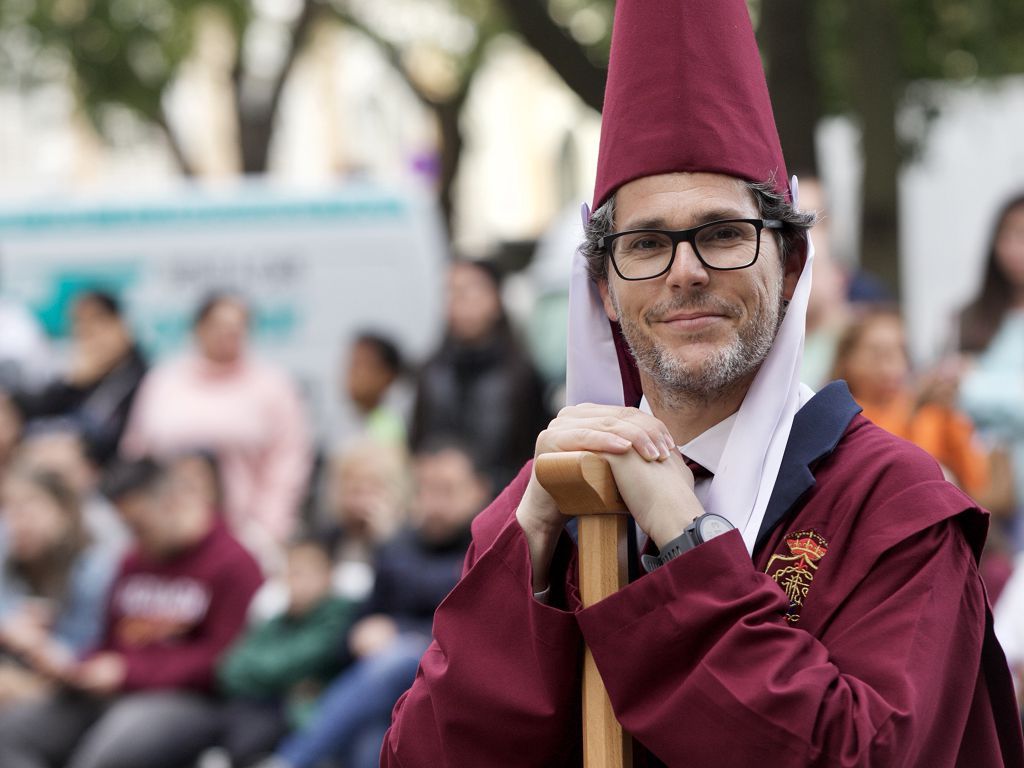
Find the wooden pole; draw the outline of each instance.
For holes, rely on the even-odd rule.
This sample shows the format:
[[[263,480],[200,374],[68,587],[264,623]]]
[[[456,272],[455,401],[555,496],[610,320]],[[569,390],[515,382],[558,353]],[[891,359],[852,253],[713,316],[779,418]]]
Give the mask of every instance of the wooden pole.
[[[597,454],[586,452],[541,454],[536,460],[535,469],[538,481],[552,495],[563,514],[578,517],[579,582],[583,605],[587,607],[616,592],[628,582],[627,525],[633,523],[619,494],[607,461]],[[632,741],[615,718],[611,704],[590,650],[586,648],[584,662],[583,697],[584,768],[632,768]]]

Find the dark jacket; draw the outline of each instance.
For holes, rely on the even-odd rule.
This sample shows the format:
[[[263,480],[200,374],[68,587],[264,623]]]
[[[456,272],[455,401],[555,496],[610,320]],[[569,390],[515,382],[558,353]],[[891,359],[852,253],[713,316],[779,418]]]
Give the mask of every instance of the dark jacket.
[[[376,559],[376,576],[373,591],[362,612],[363,615],[386,614],[395,620],[401,632],[417,632],[429,638],[434,611],[459,580],[471,534],[468,527],[442,543],[425,542],[414,529],[405,529],[380,547]]]
[[[36,394],[20,393],[13,398],[26,421],[50,417],[65,417],[70,419],[81,432],[90,458],[102,465],[115,455],[120,438],[126,424],[133,400],[147,368],[145,357],[137,346],[133,346],[121,361],[110,371],[95,382],[86,386],[79,386],[60,381],[53,382]]]
[[[481,344],[470,345],[448,338],[441,348],[422,368],[417,380],[417,389],[410,440],[413,451],[418,450],[430,437],[451,436],[465,443],[496,488],[504,487],[524,461],[532,457],[537,434],[546,427],[550,415],[545,407],[542,382],[531,362],[509,331],[503,329]]]

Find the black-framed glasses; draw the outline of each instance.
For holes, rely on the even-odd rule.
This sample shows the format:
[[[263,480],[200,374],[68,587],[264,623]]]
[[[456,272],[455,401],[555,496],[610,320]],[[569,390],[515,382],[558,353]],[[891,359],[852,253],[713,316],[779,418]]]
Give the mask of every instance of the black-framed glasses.
[[[723,271],[747,268],[755,263],[759,254],[761,229],[782,229],[783,221],[773,219],[730,219],[711,222],[685,230],[638,229],[609,234],[600,238],[598,245],[609,250],[615,271],[623,280],[644,280],[658,277],[670,271],[680,242],[689,243],[698,259],[706,268]]]

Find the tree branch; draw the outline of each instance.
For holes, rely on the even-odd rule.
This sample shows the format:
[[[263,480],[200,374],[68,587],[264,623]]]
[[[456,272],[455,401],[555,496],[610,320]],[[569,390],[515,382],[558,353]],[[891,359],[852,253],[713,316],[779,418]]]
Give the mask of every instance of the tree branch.
[[[300,52],[306,43],[314,22],[317,16],[317,0],[304,0],[298,17],[291,31],[288,50],[285,60],[273,83],[271,96],[267,109],[272,118],[276,114],[284,88]]]
[[[175,161],[183,175],[187,177],[195,177],[195,171],[187,157],[175,133],[171,127],[165,111],[162,104],[159,111],[154,117],[154,123],[163,133],[168,143],[168,146]]]
[[[339,20],[366,36],[378,46],[395,72],[401,76],[415,96],[419,99],[424,106],[431,109],[436,109],[437,103],[420,85],[406,68],[402,60],[401,51],[392,43],[384,38],[353,14],[334,3],[328,6]]]
[[[589,106],[598,111],[602,108],[606,75],[606,70],[596,65],[589,59],[584,50],[566,31],[556,24],[548,12],[543,0],[500,0],[502,6],[527,44],[531,47],[555,70],[568,86]]]

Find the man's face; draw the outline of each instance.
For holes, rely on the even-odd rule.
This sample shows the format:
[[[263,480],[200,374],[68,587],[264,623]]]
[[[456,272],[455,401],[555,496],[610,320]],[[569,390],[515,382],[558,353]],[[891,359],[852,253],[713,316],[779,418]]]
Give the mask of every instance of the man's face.
[[[117,499],[115,505],[123,521],[132,534],[140,548],[150,554],[159,555],[170,549],[170,536],[167,523],[167,515],[170,511],[164,502],[163,494],[153,489],[144,489],[130,492]]]
[[[769,351],[782,316],[782,300],[791,298],[801,268],[796,258],[784,270],[776,241],[769,231],[763,231],[757,263],[745,269],[721,271],[704,268],[687,242],[679,245],[671,270],[661,277],[640,281],[623,281],[609,265],[608,281],[599,285],[606,311],[611,319],[618,320],[647,383],[664,392],[705,400],[728,388],[748,383]],[[753,195],[740,180],[719,174],[677,173],[642,178],[623,185],[616,194],[615,231],[645,228],[682,230],[715,220],[734,218],[761,218]]]
[[[440,541],[451,536],[467,526],[487,502],[487,488],[483,480],[477,474],[470,459],[459,450],[446,449],[435,453],[422,454],[416,458],[414,469],[416,484],[416,492],[412,508],[411,517],[414,524],[429,541]]]
[[[152,557],[162,558],[170,556],[193,544],[208,533],[214,518],[209,484],[193,461],[203,465],[199,459],[179,459],[166,475],[151,486],[126,493],[114,501],[124,523],[133,535],[139,547]]]

